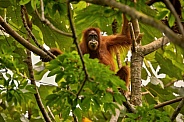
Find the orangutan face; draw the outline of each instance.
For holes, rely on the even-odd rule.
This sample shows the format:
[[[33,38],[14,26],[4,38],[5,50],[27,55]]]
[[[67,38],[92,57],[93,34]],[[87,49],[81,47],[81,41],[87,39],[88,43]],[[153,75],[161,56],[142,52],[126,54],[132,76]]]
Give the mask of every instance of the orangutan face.
[[[87,39],[87,44],[89,48],[89,49],[94,51],[98,49],[99,45],[99,37],[96,31],[94,30],[90,30],[92,31],[89,31]]]

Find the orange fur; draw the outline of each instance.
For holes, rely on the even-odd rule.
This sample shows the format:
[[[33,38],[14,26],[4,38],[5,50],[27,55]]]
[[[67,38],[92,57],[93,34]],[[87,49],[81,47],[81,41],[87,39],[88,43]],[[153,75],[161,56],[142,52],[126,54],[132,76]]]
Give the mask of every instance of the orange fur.
[[[128,25],[128,21],[125,16],[123,16],[124,22],[121,33],[116,35],[103,36],[100,34],[100,30],[101,29],[92,27],[87,29],[83,31],[83,35],[82,40],[80,44],[80,47],[83,54],[89,54],[92,59],[96,58],[99,59],[99,62],[109,66],[112,71],[115,71],[115,65],[113,59],[113,52],[121,48],[129,48],[132,42]],[[126,82],[126,86],[129,87],[130,81],[129,83],[130,73],[129,68],[126,66],[124,66],[118,71],[116,75],[118,76]],[[98,48],[95,50],[90,50],[90,48],[88,46],[89,37],[89,33],[93,31],[95,31],[98,37],[99,38],[95,40],[98,41]],[[50,51],[55,55],[56,53],[56,56],[63,53],[61,51],[55,48],[52,48]]]

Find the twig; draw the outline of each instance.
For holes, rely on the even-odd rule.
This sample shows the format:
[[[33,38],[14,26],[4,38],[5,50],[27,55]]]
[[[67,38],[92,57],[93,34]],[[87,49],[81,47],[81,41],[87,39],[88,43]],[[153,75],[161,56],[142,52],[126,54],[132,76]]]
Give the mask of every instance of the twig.
[[[52,122],[46,110],[45,109],[40,96],[38,89],[36,85],[35,79],[34,76],[32,62],[30,61],[32,61],[31,57],[31,53],[28,49],[26,50],[27,54],[27,58],[26,62],[28,66],[29,76],[30,76],[31,84],[35,86],[35,89],[36,93],[34,94],[36,101],[43,116],[46,122]],[[21,6],[21,14],[23,15],[21,15],[23,23],[24,24],[27,24],[25,19],[24,16],[23,8]],[[29,32],[28,37],[28,43],[30,43],[29,37],[30,37]],[[27,25],[23,25],[25,26]]]
[[[136,52],[136,40],[134,31],[132,23],[129,24],[130,28],[130,32],[132,40],[132,50],[131,48],[132,52]]]
[[[184,32],[182,24],[178,15],[176,12],[175,8],[173,6],[169,0],[164,0],[164,2],[166,5],[170,10],[172,12],[176,19],[176,21],[178,25],[179,30],[183,37],[184,37]]]
[[[171,117],[171,121],[174,121],[177,116],[181,110],[184,105],[184,96],[175,110],[172,116]]]
[[[172,85],[179,80],[173,80],[175,81],[171,81],[164,86],[164,88],[166,88]]]
[[[47,106],[47,108],[51,117],[53,118],[51,119],[55,121],[55,118],[49,106]]]
[[[0,25],[0,30],[6,32],[6,30],[2,27]]]
[[[155,110],[156,109],[163,107],[167,105],[174,104],[172,103],[178,102],[182,100],[182,97],[178,97],[178,98],[167,101],[160,104],[154,106]]]
[[[48,26],[53,30],[56,32],[65,36],[72,37],[73,35],[69,33],[64,32],[54,26],[49,20],[45,18],[44,13],[44,9],[43,0],[40,0],[41,12],[41,17],[38,11],[37,12],[37,8],[36,11],[35,11],[37,15],[42,22]]]
[[[30,26],[28,25],[29,21],[27,21],[28,19],[28,15],[27,10],[25,6],[21,5],[21,13],[26,17],[23,17],[24,22],[23,20],[23,22],[26,29],[29,34],[37,46],[45,52],[51,57],[54,59],[55,59],[55,57],[51,52],[47,50],[42,46],[39,44],[36,38],[32,32]]]
[[[28,42],[26,41],[28,40],[26,40],[15,31],[7,24],[1,16],[0,17],[0,25],[5,29],[8,34],[9,34],[17,41],[25,47],[30,50],[34,53],[42,57],[47,57],[47,59],[51,59],[49,60],[53,59],[44,52],[44,51],[40,49]]]
[[[82,89],[86,82],[88,78],[88,75],[87,70],[85,66],[85,63],[83,59],[83,55],[81,50],[78,44],[76,35],[74,25],[72,19],[72,17],[70,7],[71,9],[69,0],[67,0],[67,6],[68,16],[70,24],[70,25],[72,32],[72,36],[74,40],[74,44],[76,45],[78,53],[79,53],[80,59],[82,63],[83,69],[85,74],[85,78],[84,81],[83,81],[81,86],[77,94],[76,95],[76,99],[77,99],[79,95],[82,90]]]

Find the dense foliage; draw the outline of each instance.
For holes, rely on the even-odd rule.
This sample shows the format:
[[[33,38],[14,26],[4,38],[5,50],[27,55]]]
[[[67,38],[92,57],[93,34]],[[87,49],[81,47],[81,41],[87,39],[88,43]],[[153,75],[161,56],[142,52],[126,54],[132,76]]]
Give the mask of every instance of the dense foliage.
[[[12,28],[16,32],[26,39],[28,38],[26,30],[22,21],[21,5],[25,5],[32,23],[32,32],[40,45],[45,44],[50,47],[57,47],[66,53],[49,62],[44,63],[39,60],[34,65],[34,77],[37,82],[38,89],[45,108],[51,111],[49,115],[53,114],[54,121],[71,121],[77,118],[79,122],[86,117],[93,121],[109,121],[112,115],[116,113],[114,109],[119,108],[117,103],[121,104],[126,101],[125,97],[117,89],[126,90],[125,83],[116,76],[114,72],[110,71],[108,67],[99,63],[97,59],[90,59],[88,55],[84,55],[84,65],[81,61],[72,38],[58,33],[54,31],[49,27],[42,23],[35,11],[41,13],[40,0],[0,0],[0,14]],[[144,64],[141,75],[143,83],[142,87],[143,97],[143,107],[136,107],[137,113],[128,113],[124,107],[118,120],[133,121],[154,121],[158,120],[170,121],[169,116],[171,116],[179,103],[170,104],[159,109],[154,109],[154,105],[173,99],[184,94],[181,88],[174,86],[174,82],[179,81],[184,84],[183,81],[184,67],[183,62],[184,51],[180,46],[170,43],[144,57]],[[0,121],[4,122],[13,121],[45,121],[41,113],[34,95],[36,93],[35,86],[30,81],[30,76],[27,64],[27,57],[26,48],[23,46],[7,33],[0,28]],[[110,7],[91,4],[90,5],[83,1],[71,3],[73,20],[76,31],[78,42],[80,41],[82,32],[86,27],[98,27],[103,32],[108,35],[112,34],[112,29],[111,24],[115,18],[118,23],[118,31],[120,31],[122,22],[122,14],[118,9]],[[46,18],[57,28],[65,32],[71,33],[70,25],[67,11],[66,0],[44,0],[44,13]],[[163,3],[159,2],[154,4],[154,10],[145,4],[146,0],[137,0],[136,6],[133,2],[126,0],[117,0],[122,3],[130,6],[143,13],[158,20],[165,19],[166,15],[170,27],[175,26],[175,18]],[[162,37],[162,33],[153,27],[140,23],[140,31],[145,34],[142,39],[142,45],[148,44],[158,38]],[[127,50],[120,55],[123,61],[127,54]],[[184,9],[182,9],[182,16],[181,20],[184,21]],[[182,7],[184,7],[184,1],[180,0]],[[179,112],[184,115],[184,108]],[[37,56],[32,54],[33,59]],[[88,72],[86,76],[84,69]],[[36,45],[32,40],[31,44]],[[52,75],[54,78],[49,79]],[[56,81],[57,85],[54,84]]]

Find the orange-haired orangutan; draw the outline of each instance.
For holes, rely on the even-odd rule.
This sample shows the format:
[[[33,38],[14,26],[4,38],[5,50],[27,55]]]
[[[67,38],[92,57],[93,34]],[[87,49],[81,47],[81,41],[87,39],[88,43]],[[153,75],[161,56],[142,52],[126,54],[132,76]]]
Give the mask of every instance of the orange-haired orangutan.
[[[125,16],[124,14],[123,16],[124,22],[121,33],[116,35],[102,36],[100,33],[100,29],[96,28],[89,28],[83,31],[82,43],[81,41],[80,46],[80,47],[83,54],[89,54],[90,56],[90,58],[98,58],[100,62],[106,65],[109,65],[111,70],[114,71],[115,71],[115,64],[113,60],[113,52],[114,52],[118,49],[125,48],[129,48],[131,44],[132,41],[130,36],[130,32],[128,28],[128,21]],[[129,80],[130,74],[129,69],[127,66],[123,66],[117,73],[117,77],[118,76],[126,82],[126,85],[128,88],[129,84]]]
[[[113,59],[113,52],[121,48],[129,48],[131,44],[132,40],[131,41],[130,33],[128,27],[128,21],[125,16],[123,16],[124,22],[121,33],[116,35],[102,36],[100,33],[100,29],[91,27],[83,31],[83,35],[82,40],[80,44],[80,47],[83,54],[89,54],[91,59],[98,58],[99,60],[99,62],[109,66],[112,71],[115,71],[115,65]],[[117,73],[116,75],[118,76],[126,82],[127,89],[129,86],[129,80],[130,74],[129,69],[127,66],[123,66]],[[57,49],[54,48],[50,50],[53,54],[59,54],[57,50]]]

